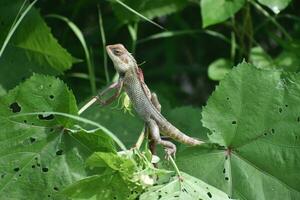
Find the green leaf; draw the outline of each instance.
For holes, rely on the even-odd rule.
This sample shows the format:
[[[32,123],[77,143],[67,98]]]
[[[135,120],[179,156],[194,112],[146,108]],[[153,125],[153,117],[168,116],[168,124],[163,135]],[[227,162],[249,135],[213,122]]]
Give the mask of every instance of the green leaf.
[[[29,77],[34,72],[49,74],[60,74],[71,67],[73,60],[72,56],[67,51],[61,47],[51,33],[50,29],[41,17],[37,10],[32,8],[25,17],[12,37],[10,42],[6,48],[0,60],[0,80],[4,88],[10,89],[23,79]],[[0,23],[3,24],[0,35],[0,43],[2,44],[9,31],[10,27],[14,20],[14,18],[22,4],[23,0],[12,1],[5,0],[0,2]]]
[[[97,167],[104,168],[106,169],[99,171],[103,174],[91,176],[81,180],[71,185],[62,192],[71,198],[77,199],[79,198],[90,199],[109,199],[107,200],[116,199],[135,199],[141,190],[141,186],[138,184],[138,180],[135,180],[134,177],[135,173],[138,169],[134,160],[114,153],[96,152],[89,157],[87,161],[87,166],[92,168]]]
[[[256,0],[260,3],[270,8],[275,14],[279,14],[280,11],[284,9],[290,4],[291,0]]]
[[[101,130],[88,131],[80,130],[71,131],[71,127],[75,124],[74,120],[64,117],[50,114],[24,115],[29,112],[35,112],[48,111],[61,112],[76,115],[77,111],[76,102],[72,93],[63,82],[53,77],[41,75],[35,75],[12,90],[6,95],[0,98],[0,141],[1,145],[0,154],[0,199],[46,199],[50,198],[57,199],[65,199],[59,192],[67,185],[85,177],[86,176],[85,165],[85,159],[89,157],[93,151],[114,151],[111,139]]]
[[[202,15],[203,27],[204,28],[211,25],[220,23],[224,21],[233,16],[238,11],[242,8],[245,2],[245,0],[201,0],[201,11]]]
[[[98,152],[96,152],[91,155],[86,162],[88,167],[107,167],[113,170],[122,172],[124,175],[122,176],[132,176],[136,167],[136,166],[135,162],[131,159],[125,158],[127,157],[120,156],[114,153]]]
[[[213,187],[198,179],[187,174],[182,172],[181,180],[176,176],[172,178],[169,182],[165,184],[152,187],[146,192],[141,195],[140,200],[150,200],[154,199],[169,200],[178,199],[193,200],[197,199],[210,200],[224,200],[229,199],[227,195],[223,192]]]
[[[288,49],[287,50],[283,50],[276,58],[272,58],[260,47],[253,47],[251,50],[250,55],[250,59],[253,64],[257,67],[263,69],[273,69],[271,70],[277,69],[291,72],[295,72],[299,71],[300,67],[300,60],[298,54],[297,56],[297,51],[293,51]]]
[[[229,73],[233,65],[233,64],[230,60],[223,58],[219,58],[211,63],[208,68],[208,77],[213,80],[219,81],[223,79],[226,74]]]
[[[274,62],[279,66],[286,71],[294,72],[298,72],[300,68],[300,59],[296,52],[284,50],[275,58]]]
[[[252,64],[258,68],[265,69],[274,69],[276,68],[274,62],[274,60],[260,47],[254,47],[251,49],[250,56],[250,60]]]
[[[241,199],[300,199],[300,179],[295,177],[300,177],[299,167],[300,147],[300,125],[300,109],[298,105],[300,98],[300,75],[296,73],[290,73],[272,70],[261,70],[246,63],[242,63],[231,71],[220,83],[216,90],[209,99],[207,105],[203,110],[203,125],[210,129],[209,137],[212,143],[217,143],[220,147],[208,148],[200,147],[188,149],[178,155],[178,165],[189,173],[227,192],[230,197]],[[186,164],[192,159],[194,164]]]
[[[140,188],[136,187],[135,183],[130,183],[122,178],[121,174],[109,171],[100,175],[96,175],[88,177],[77,182],[71,185],[63,191],[64,194],[73,199],[96,200],[104,200],[121,199],[132,200],[137,198],[137,196],[140,192]]]
[[[142,1],[128,0],[122,0],[121,2],[125,4],[134,10],[147,18],[152,19],[156,17],[158,17],[170,14],[178,11],[182,9],[186,6],[188,2],[185,0],[146,0]],[[121,20],[126,22],[135,21],[139,20],[141,18],[139,16],[135,15],[131,12],[130,12],[122,6],[112,0],[111,2],[112,4],[113,10],[117,17]]]

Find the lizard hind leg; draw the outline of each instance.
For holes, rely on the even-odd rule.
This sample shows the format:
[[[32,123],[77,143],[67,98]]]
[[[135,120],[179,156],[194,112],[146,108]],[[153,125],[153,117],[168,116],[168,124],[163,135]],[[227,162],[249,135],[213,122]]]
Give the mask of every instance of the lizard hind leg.
[[[159,128],[156,122],[152,119],[150,119],[147,123],[150,130],[149,131],[151,135],[151,139],[157,144],[159,144],[163,146],[167,155],[165,156],[175,156],[176,151],[176,147],[172,142],[164,140],[161,139],[159,132]]]
[[[159,112],[161,112],[161,104],[160,104],[157,96],[156,93],[152,92],[151,97],[151,101],[152,103]]]

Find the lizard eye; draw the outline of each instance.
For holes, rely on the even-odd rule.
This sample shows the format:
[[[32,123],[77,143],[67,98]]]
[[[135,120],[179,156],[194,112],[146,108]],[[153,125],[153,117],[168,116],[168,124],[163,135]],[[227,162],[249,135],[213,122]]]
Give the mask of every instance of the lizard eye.
[[[114,55],[118,56],[122,55],[122,51],[118,49],[113,49],[112,51]]]

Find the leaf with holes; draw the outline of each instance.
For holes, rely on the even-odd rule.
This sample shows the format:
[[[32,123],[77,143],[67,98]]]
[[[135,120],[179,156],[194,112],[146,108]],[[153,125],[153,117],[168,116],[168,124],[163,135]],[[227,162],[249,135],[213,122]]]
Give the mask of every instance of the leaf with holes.
[[[0,59],[0,77],[1,83],[5,89],[10,89],[13,87],[23,79],[31,76],[33,72],[55,75],[60,74],[64,71],[70,68],[74,60],[70,54],[65,49],[61,47],[51,33],[50,29],[40,15],[36,9],[32,8],[26,15],[14,34]],[[9,0],[0,0],[0,22],[1,26],[0,39],[1,46],[4,40],[7,35],[16,15],[24,1],[20,0],[11,1]]]
[[[76,115],[77,111],[75,99],[72,93],[63,82],[56,78],[42,75],[36,74],[0,98],[0,125],[1,129],[0,134],[0,141],[1,145],[0,154],[0,199],[66,199],[58,193],[67,185],[85,177],[86,176],[85,161],[93,151],[102,151],[115,152],[114,145],[111,139],[106,136],[104,131],[100,129],[88,132],[80,129],[71,130],[75,122],[71,119],[55,115],[23,115],[27,113],[47,111],[60,112]]]
[[[193,200],[197,199],[206,200],[224,200],[229,199],[227,194],[213,187],[198,179],[187,174],[182,172],[182,177],[178,178],[177,176],[171,178],[171,179],[168,183],[161,185],[155,186],[151,188],[146,192],[141,195],[140,200],[150,200],[154,199],[167,200],[174,200],[178,199]]]
[[[142,190],[142,186],[139,184],[138,167],[135,161],[131,158],[126,157],[126,155],[119,155],[115,153],[101,152],[96,152],[89,157],[87,161],[87,166],[93,169],[93,168],[98,169],[98,175],[91,176],[81,180],[71,185],[65,189],[63,193],[67,195],[68,197],[78,199],[99,199],[103,200],[120,199],[136,199]]]
[[[287,200],[300,198],[300,173],[299,169],[300,163],[300,109],[299,105],[300,97],[300,74],[258,69],[246,63],[242,63],[231,71],[222,81],[208,101],[207,106],[203,109],[202,116],[203,125],[211,130],[209,137],[212,143],[217,143],[221,147],[213,148],[198,147],[185,150],[178,157],[178,163],[181,169],[227,192],[229,196],[239,199],[262,199]]]

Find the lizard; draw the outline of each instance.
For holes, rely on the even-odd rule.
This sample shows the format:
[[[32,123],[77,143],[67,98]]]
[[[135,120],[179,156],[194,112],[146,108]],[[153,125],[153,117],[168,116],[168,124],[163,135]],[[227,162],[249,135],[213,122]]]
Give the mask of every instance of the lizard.
[[[122,44],[116,44],[112,45],[107,45],[106,50],[108,54],[114,65],[115,69],[119,75],[119,79],[118,82],[114,83],[107,89],[103,91],[100,95],[102,95],[110,89],[114,88],[118,88],[116,94],[106,101],[102,101],[98,97],[102,104],[106,104],[112,102],[120,93],[124,86],[125,91],[129,97],[137,114],[144,122],[149,131],[151,138],[155,144],[158,144],[163,146],[166,152],[167,156],[175,156],[176,150],[176,146],[172,142],[165,140],[161,139],[160,132],[164,135],[169,137],[179,142],[189,145],[193,146],[202,144],[204,142],[194,138],[190,137],[183,133],[177,128],[168,121],[161,113],[161,106],[159,102],[156,94],[151,92],[144,80],[143,72],[139,67],[135,59],[127,50]]]

